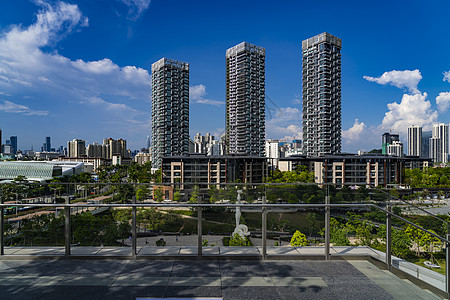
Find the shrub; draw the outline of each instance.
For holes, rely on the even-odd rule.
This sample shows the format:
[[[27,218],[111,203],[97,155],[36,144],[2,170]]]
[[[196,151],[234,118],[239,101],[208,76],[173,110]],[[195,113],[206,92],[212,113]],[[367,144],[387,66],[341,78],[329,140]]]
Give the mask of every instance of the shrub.
[[[304,234],[297,230],[293,235],[291,239],[290,244],[292,246],[306,246],[308,245],[308,241],[305,234]]]

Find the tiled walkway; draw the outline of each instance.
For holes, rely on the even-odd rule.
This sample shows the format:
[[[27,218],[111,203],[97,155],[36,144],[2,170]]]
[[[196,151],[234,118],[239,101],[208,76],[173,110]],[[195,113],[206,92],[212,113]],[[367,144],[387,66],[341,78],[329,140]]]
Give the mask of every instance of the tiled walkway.
[[[132,299],[150,297],[162,298],[175,297],[214,297],[226,299],[409,299],[440,299],[433,294],[395,276],[379,269],[366,260],[350,261],[296,261],[222,260],[218,259],[204,260],[94,260],[72,260],[56,259],[54,260],[0,260],[0,299]]]

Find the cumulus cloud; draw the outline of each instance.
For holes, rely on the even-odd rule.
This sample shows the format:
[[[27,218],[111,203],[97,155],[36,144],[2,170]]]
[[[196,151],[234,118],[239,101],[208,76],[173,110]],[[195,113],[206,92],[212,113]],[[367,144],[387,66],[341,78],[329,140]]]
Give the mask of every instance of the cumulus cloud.
[[[202,84],[201,84],[189,87],[189,92],[190,102],[193,103],[206,104],[220,106],[226,104],[222,101],[207,99],[205,97],[207,93],[206,92],[206,87]]]
[[[150,75],[146,70],[133,66],[120,67],[108,58],[95,61],[73,60],[55,52],[47,53],[42,49],[46,47],[52,47],[58,40],[71,32],[78,27],[88,25],[88,21],[76,5],[62,2],[51,4],[45,1],[40,1],[36,3],[42,7],[37,14],[36,22],[25,28],[21,26],[14,25],[0,37],[0,90],[13,96],[18,93],[33,94],[37,89],[41,95],[40,101],[59,101],[64,100],[68,101],[90,97],[112,97],[126,101],[133,99],[139,99],[148,100],[150,93]]]
[[[450,82],[450,71],[447,71],[443,73],[444,76],[443,81],[445,81]]]
[[[364,122],[360,122],[358,119],[355,119],[353,126],[347,130],[343,130],[342,133],[342,138],[345,140],[353,140],[351,141],[359,140],[361,136],[361,135],[366,128],[366,124]]]
[[[30,109],[29,107],[11,102],[6,100],[1,100],[4,104],[0,104],[0,111],[11,113],[17,113],[27,115],[48,115],[48,111],[42,111]]]
[[[443,112],[447,111],[447,110],[450,105],[450,92],[442,92],[436,97],[436,101],[438,108],[439,112],[443,113]]]
[[[402,89],[406,89],[412,93],[420,93],[417,87],[418,84],[422,78],[420,71],[416,69],[417,70],[407,70],[399,71],[395,70],[383,73],[383,75],[379,77],[362,76],[363,78],[371,82],[375,82],[379,84],[384,85],[388,84]]]
[[[135,20],[141,17],[143,13],[147,10],[150,4],[151,0],[117,0],[119,1],[126,5],[129,9],[128,14],[131,19]]]
[[[284,137],[289,140],[293,138],[293,137],[300,138],[302,137],[301,116],[301,112],[298,108],[292,107],[284,107],[280,108],[278,107],[273,109],[271,115],[268,115],[266,119],[266,132],[267,138],[277,138]]]
[[[413,124],[422,126],[423,127],[428,127],[434,122],[436,122],[438,117],[438,112],[432,109],[430,101],[427,100],[427,93],[419,93],[414,95],[404,94],[400,103],[394,102],[387,105],[389,111],[385,113],[385,115],[380,126],[381,129],[387,130],[392,129],[398,132],[405,133],[408,127]]]

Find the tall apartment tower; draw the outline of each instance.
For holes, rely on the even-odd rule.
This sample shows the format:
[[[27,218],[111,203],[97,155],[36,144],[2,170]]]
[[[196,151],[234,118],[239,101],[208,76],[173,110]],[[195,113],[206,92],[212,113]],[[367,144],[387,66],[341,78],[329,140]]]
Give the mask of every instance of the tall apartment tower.
[[[326,154],[341,153],[341,52],[342,40],[326,32],[303,41],[302,43],[303,65],[302,79],[303,85],[303,154],[310,156],[318,156]]]
[[[432,137],[429,144],[430,150],[430,157],[435,162],[448,163],[449,147],[449,125],[442,123],[437,124],[433,124],[432,133]]]
[[[68,157],[81,157],[86,155],[85,140],[77,139],[73,139],[72,141],[68,141],[68,147],[67,145],[68,151]]]
[[[226,50],[226,130],[225,145],[227,154],[238,154],[264,156],[265,146],[265,48],[250,44],[251,43],[243,42]]]
[[[189,148],[189,64],[187,63],[166,58],[163,58],[152,64],[152,157],[153,159],[152,164],[154,168],[160,168],[162,163],[162,157],[188,154]]]
[[[417,156],[422,157],[422,126],[413,125],[408,128],[408,156]]]

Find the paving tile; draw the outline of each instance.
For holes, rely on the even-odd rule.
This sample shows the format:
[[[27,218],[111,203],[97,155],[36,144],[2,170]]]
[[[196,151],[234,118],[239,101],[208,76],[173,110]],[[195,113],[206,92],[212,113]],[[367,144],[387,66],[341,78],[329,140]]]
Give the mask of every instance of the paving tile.
[[[169,281],[168,286],[186,286],[190,287],[207,286],[221,286],[221,278],[219,277],[170,277]]]
[[[272,286],[276,286],[271,278],[272,277],[227,277],[223,276],[222,279],[222,286]]]
[[[323,280],[319,277],[272,277],[273,282],[277,286],[290,286],[309,287],[325,287],[327,286]]]
[[[279,294],[278,289],[273,287],[257,286],[250,287],[223,287],[222,290],[223,300],[242,300],[253,299],[257,300],[266,299],[301,299],[297,297],[288,298],[284,298]]]
[[[218,260],[214,260],[210,261],[175,261],[173,267],[171,276],[180,277],[188,277],[193,275],[194,273],[196,277],[202,277],[213,276],[220,277],[220,265]]]
[[[163,277],[149,277],[133,276],[126,274],[128,275],[122,275],[117,277],[113,284],[113,286],[167,286],[169,282],[169,276]]]
[[[71,255],[78,256],[92,256],[97,254],[101,249],[101,247],[71,247],[70,251],[71,253]],[[59,249],[56,254],[60,255],[64,255],[65,253],[65,249]]]
[[[64,299],[65,300],[92,300],[105,299],[108,292],[109,288],[105,286],[88,286],[84,285],[76,286],[61,286],[57,285],[59,286],[54,286],[49,289],[45,290],[45,292],[38,297],[35,296],[33,299],[58,300]],[[114,299],[120,299],[119,297]]]
[[[265,261],[264,266],[268,275],[273,276],[284,276],[299,277],[306,276],[315,277],[319,276],[318,274],[311,265],[308,261]]]
[[[235,255],[244,256],[242,255],[249,256],[261,256],[261,254],[258,249],[257,247],[230,247],[226,246],[228,247],[220,247],[220,254],[223,255]]]
[[[238,261],[220,261],[220,271],[223,276],[227,276],[234,277],[232,276],[243,277],[247,277],[256,276],[265,277],[269,276],[263,263],[259,261],[250,261],[240,260]]]
[[[60,286],[111,286],[114,282],[117,277],[110,274],[109,276],[86,276],[68,275],[64,278],[57,284]]]
[[[184,246],[180,248],[180,252],[178,253],[181,255],[197,255],[198,253],[198,247],[196,246]],[[202,247],[202,255],[219,255],[219,247]]]
[[[174,262],[173,260],[146,260],[144,261],[129,261],[126,265],[122,271],[122,274],[130,274],[145,277],[150,277],[167,276],[167,278],[171,274]]]
[[[149,287],[141,286],[113,286],[108,289],[107,293],[98,299],[110,299],[131,300],[135,300],[141,298],[145,299],[146,298],[164,298],[165,296],[167,287],[153,286],[147,286]]]
[[[213,286],[189,287],[191,286],[170,286],[165,289],[164,298],[178,298],[176,297],[185,298],[196,298],[206,300],[215,300],[213,299],[222,300],[222,291],[221,287]]]
[[[102,248],[98,251],[96,255],[101,256],[131,256],[132,254],[132,248],[130,247],[116,247],[114,248]]]
[[[0,285],[17,286],[25,286],[29,285],[38,286],[50,286],[58,284],[65,276],[66,275],[52,276],[39,276],[33,275],[35,276],[25,275],[20,275],[16,276],[13,276],[4,281],[0,281]]]
[[[176,246],[156,247],[158,246],[144,246],[146,247],[142,247],[142,248],[138,254],[138,255],[142,256],[149,255],[158,255],[162,256],[167,255],[178,255],[180,251],[180,247]]]
[[[85,260],[81,265],[72,272],[74,274],[118,274],[123,271],[128,262],[129,261],[117,260]]]
[[[40,297],[47,291],[49,287],[35,286],[1,286],[0,293],[0,300],[13,300],[18,299],[23,300],[34,299],[32,300],[39,299],[45,299]]]

